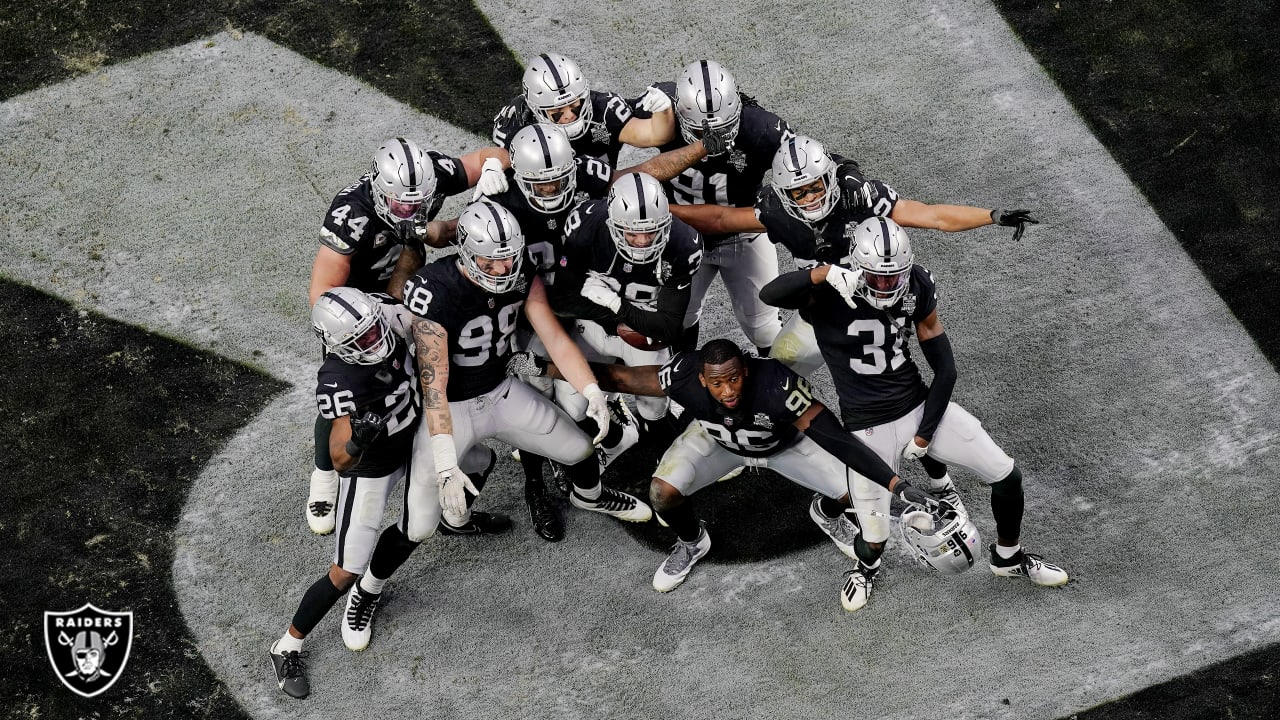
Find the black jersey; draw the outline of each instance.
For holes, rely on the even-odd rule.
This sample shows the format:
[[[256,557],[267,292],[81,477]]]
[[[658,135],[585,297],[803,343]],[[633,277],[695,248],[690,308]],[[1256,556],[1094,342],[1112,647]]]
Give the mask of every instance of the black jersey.
[[[814,397],[808,382],[777,360],[751,357],[746,359],[747,373],[739,406],[731,410],[715,400],[699,380],[701,365],[698,352],[686,351],[677,354],[659,370],[659,383],[664,393],[684,408],[719,445],[736,454],[751,457],[764,457],[772,455],[788,447],[796,440],[799,433],[794,424],[813,405]]]
[[[623,144],[619,137],[623,128],[633,116],[632,107],[618,94],[591,90],[588,94],[592,109],[586,132],[578,138],[570,141],[576,155],[605,159],[610,166],[615,166],[618,154]],[[504,106],[494,118],[492,138],[496,145],[508,149],[510,140],[524,127],[540,122],[539,118],[531,111],[524,96],[520,95]]]
[[[771,242],[784,245],[798,262],[836,264],[848,257],[850,240],[847,234],[853,225],[873,216],[890,217],[899,197],[893,188],[877,180],[870,180],[875,196],[872,209],[856,206],[851,201],[864,182],[864,178],[855,166],[842,162],[837,178],[841,189],[841,198],[828,216],[818,223],[808,223],[788,214],[772,184],[759,189],[755,204],[755,215],[767,231]]]
[[[367,173],[354,184],[340,191],[331,203],[320,232],[320,242],[334,251],[351,258],[351,270],[346,285],[368,292],[384,292],[406,240],[398,228],[392,226],[376,212],[371,184],[372,173]],[[466,172],[460,160],[429,150],[428,156],[433,165],[437,182],[435,194],[424,203],[425,218],[434,219],[446,197],[463,192],[469,188]]]
[[[596,199],[579,204],[567,218],[564,253],[557,262],[560,274],[555,295],[559,301],[579,294],[589,271],[601,273],[619,281],[623,302],[646,312],[658,311],[659,289],[688,290],[702,259],[702,244],[699,232],[673,216],[669,240],[658,259],[647,263],[632,263],[619,253],[607,226],[608,206],[606,199]],[[616,324],[622,318],[578,296],[576,304],[553,303],[558,315],[596,320],[611,334],[616,334]],[[681,317],[687,308],[680,308]]]
[[[825,284],[813,286],[813,304],[800,311],[803,318],[813,325],[818,346],[831,373],[840,403],[843,421],[849,430],[859,430],[892,421],[908,413],[926,398],[928,389],[910,353],[908,340],[916,324],[929,316],[937,307],[936,289],[931,274],[921,264],[912,267],[909,290],[898,303],[886,310],[880,310],[859,299],[856,308],[850,308],[834,289]]]
[[[507,170],[508,189],[500,194],[489,196],[490,200],[508,209],[516,218],[525,238],[527,255],[548,288],[554,286],[556,261],[562,255],[565,224],[566,220],[576,205],[587,200],[602,198],[607,195],[613,175],[613,168],[603,160],[592,157],[575,156],[577,192],[573,201],[559,211],[548,213],[534,208],[517,184],[513,171]]]
[[[491,391],[505,379],[507,361],[512,351],[513,334],[535,272],[530,263],[523,263],[520,271],[522,278],[511,291],[493,295],[464,276],[457,255],[449,254],[425,265],[405,283],[405,307],[415,314],[441,325],[448,334],[449,376],[446,394],[449,402],[467,400]]]
[[[378,477],[388,475],[409,459],[416,427],[420,417],[420,393],[409,343],[397,336],[387,360],[377,365],[360,365],[347,363],[332,354],[327,356],[317,374],[316,400],[320,414],[330,421],[342,415],[357,419],[370,411],[387,418],[385,430],[363,454],[358,464],[347,473],[365,477]]]

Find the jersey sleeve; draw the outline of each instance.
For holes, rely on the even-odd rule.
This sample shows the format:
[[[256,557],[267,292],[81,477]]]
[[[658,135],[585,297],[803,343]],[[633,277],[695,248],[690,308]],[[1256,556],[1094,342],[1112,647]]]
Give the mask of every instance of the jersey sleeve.
[[[436,296],[439,291],[439,283],[434,281],[432,274],[433,264],[428,264],[411,276],[406,282],[404,289],[404,307],[415,316],[420,317],[442,324],[447,314],[446,302],[437,302]]]
[[[873,201],[873,212],[877,215],[883,217],[890,217],[899,198],[898,194],[892,187],[881,181],[872,179],[870,181],[876,197]]]
[[[936,286],[931,273],[926,267],[917,264],[912,267],[911,292],[916,296],[915,309],[910,318],[912,323],[917,323],[926,319],[937,307],[937,297]]]
[[[350,380],[346,374],[334,371],[331,365],[340,361],[332,360],[323,364],[317,375],[316,400],[319,414],[327,420],[333,420],[340,416],[355,415],[357,411],[354,388],[350,385]]]
[[[790,424],[795,422],[810,409],[815,401],[813,391],[807,380],[779,362],[767,359],[759,362],[761,369],[770,376],[765,389],[769,396],[767,412],[776,420],[780,420]]]
[[[434,151],[428,151],[428,155],[433,165],[437,181],[435,195],[440,196],[451,196],[464,192],[470,188],[465,167],[460,159],[447,156]]]
[[[592,198],[602,198],[606,196],[613,178],[614,170],[604,159],[581,155],[576,155],[575,160],[577,180],[577,190]]]
[[[528,123],[525,116],[529,114],[523,96],[517,96],[497,113],[494,119],[491,138],[495,145],[509,149],[509,143],[516,133]]]
[[[377,231],[368,228],[371,221],[376,220],[373,209],[367,203],[363,202],[356,191],[361,185],[358,184],[344,190],[336,196],[324,218],[319,236],[320,243],[342,255],[352,255],[362,248],[362,242]]]
[[[665,395],[674,398],[687,392],[686,388],[691,378],[696,379],[699,364],[697,352],[683,351],[677,353],[659,369],[658,374],[659,386]]]
[[[596,117],[603,123],[611,138],[618,138],[623,128],[633,118],[633,110],[626,100],[616,93],[600,93],[592,92],[593,113],[600,113]]]
[[[677,219],[673,218],[670,259],[670,276],[663,278],[663,285],[669,287],[678,287],[689,282],[700,266],[703,253],[703,242],[700,234],[690,226]]]

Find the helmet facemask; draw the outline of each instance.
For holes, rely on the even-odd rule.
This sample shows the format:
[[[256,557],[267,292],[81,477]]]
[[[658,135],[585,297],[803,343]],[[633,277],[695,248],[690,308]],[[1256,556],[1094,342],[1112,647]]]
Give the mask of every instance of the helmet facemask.
[[[324,344],[327,352],[335,355],[345,362],[358,365],[376,365],[389,358],[394,344],[394,338],[379,307],[379,303],[358,290],[347,287],[338,287],[325,292],[318,300],[312,311],[313,328]]]
[[[631,262],[642,264],[653,262],[661,256],[670,237],[672,219],[667,199],[658,181],[650,176],[642,173],[634,173],[616,180],[609,193],[607,226],[616,248],[622,257]]]
[[[820,222],[831,213],[840,197],[840,189],[837,179],[837,167],[819,143],[804,136],[796,136],[781,145],[774,158],[772,185],[786,212],[796,218],[808,223]]]
[[[952,508],[933,515],[933,532],[922,532],[904,522],[899,524],[903,540],[911,549],[917,563],[923,566],[932,568],[944,574],[959,574],[967,570],[973,565],[981,540],[978,530],[968,517]]]
[[[904,230],[892,219],[876,216],[864,220],[853,227],[850,251],[850,258],[863,272],[864,281],[857,294],[874,307],[882,310],[895,306],[909,290],[911,270],[914,264],[914,257],[909,238]]]

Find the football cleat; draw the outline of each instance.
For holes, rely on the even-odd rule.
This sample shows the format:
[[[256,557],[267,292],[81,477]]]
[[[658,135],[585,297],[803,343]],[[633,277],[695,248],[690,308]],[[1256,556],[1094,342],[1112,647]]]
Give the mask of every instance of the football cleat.
[[[652,518],[651,508],[645,503],[632,495],[606,487],[601,486],[601,495],[595,500],[589,500],[579,495],[576,490],[570,493],[570,500],[573,505],[579,508],[609,515],[628,522],[646,522]]]
[[[310,694],[309,681],[306,675],[304,659],[310,654],[304,651],[293,651],[277,652],[278,641],[269,648],[269,654],[275,673],[279,689],[295,699],[304,699]]]
[[[874,579],[880,569],[878,560],[876,566],[872,567],[859,562],[857,568],[846,572],[844,576],[845,580],[841,593],[841,602],[843,609],[849,612],[857,611],[866,605],[872,592]]]
[[[526,487],[525,498],[529,509],[531,521],[535,532],[546,541],[556,542],[564,538],[564,529],[560,516],[547,497],[544,490],[540,487]]]
[[[957,488],[948,474],[938,479],[930,478],[929,494],[941,501],[949,503],[958,513],[967,517],[968,514]]]
[[[654,589],[660,592],[669,592],[681,584],[697,562],[709,552],[712,543],[704,524],[696,540],[689,543],[678,539],[670,554],[655,573],[652,581]]]
[[[464,535],[497,534],[505,532],[511,528],[512,522],[508,516],[501,514],[472,511],[466,520],[457,525],[452,525],[442,517],[437,528],[442,535]]]
[[[734,469],[726,473],[716,480],[719,482],[724,482],[734,478],[742,474],[745,469],[745,466],[739,466]]]
[[[307,523],[312,532],[318,535],[327,535],[334,531],[336,519],[336,505],[339,488],[339,474],[333,470],[325,471],[315,467],[311,475],[309,495],[306,503],[305,512]]]
[[[611,422],[621,426],[623,435],[621,439],[614,447],[597,446],[596,451],[597,459],[600,465],[600,473],[603,474],[608,466],[620,455],[639,441],[639,426],[626,403],[619,398],[614,398],[608,401]]]
[[[819,494],[815,494],[810,504],[809,513],[812,520],[834,543],[845,555],[854,560],[858,560],[854,543],[861,529],[849,518],[849,513],[841,513],[839,517],[830,518],[821,513],[820,502],[823,496]]]
[[[1039,586],[1054,587],[1066,584],[1069,579],[1068,574],[1058,566],[1045,562],[1041,556],[1020,550],[1014,557],[1007,559],[1000,557],[996,549],[996,545],[989,545],[990,560],[990,570],[994,575],[1002,577],[1026,577]]]
[[[381,595],[365,592],[357,582],[348,595],[341,631],[344,644],[352,651],[363,651],[370,645],[372,631],[372,619]]]
[[[552,460],[547,460],[552,473],[552,480],[557,491],[566,496],[571,492],[572,484],[569,478],[564,465]]]

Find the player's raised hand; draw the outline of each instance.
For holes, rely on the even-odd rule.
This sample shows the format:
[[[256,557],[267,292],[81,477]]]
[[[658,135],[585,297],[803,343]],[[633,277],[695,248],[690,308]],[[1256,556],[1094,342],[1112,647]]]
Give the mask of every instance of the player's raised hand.
[[[649,86],[638,104],[638,108],[647,112],[654,114],[664,112],[671,108],[671,98],[664,92],[655,86]]]
[[[1025,209],[1019,209],[1003,211],[998,209],[992,209],[991,214],[992,222],[997,225],[1016,228],[1013,237],[1013,241],[1019,241],[1028,225],[1033,224],[1039,224],[1038,220],[1031,216],[1031,210]]]
[[[824,282],[834,287],[850,308],[856,307],[856,301],[859,291],[864,284],[862,269],[855,269],[851,270],[838,265],[830,265]]]
[[[351,429],[351,436],[346,445],[346,452],[353,457],[359,457],[373,444],[385,427],[387,419],[370,410],[358,418],[353,417],[350,421]]]
[[[477,182],[475,192],[472,197],[472,201],[478,200],[483,196],[489,196],[499,194],[506,191],[508,187],[506,175],[499,160],[495,158],[487,158],[482,165],[482,172]]]
[[[709,157],[721,155],[729,151],[732,144],[728,136],[728,128],[713,129],[707,120],[703,120],[701,141],[706,152]]]

